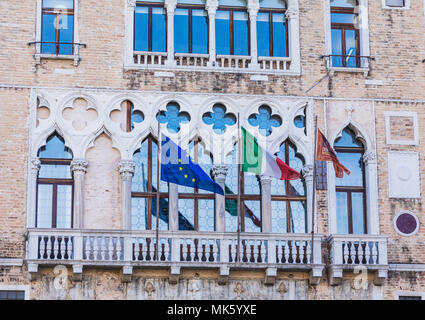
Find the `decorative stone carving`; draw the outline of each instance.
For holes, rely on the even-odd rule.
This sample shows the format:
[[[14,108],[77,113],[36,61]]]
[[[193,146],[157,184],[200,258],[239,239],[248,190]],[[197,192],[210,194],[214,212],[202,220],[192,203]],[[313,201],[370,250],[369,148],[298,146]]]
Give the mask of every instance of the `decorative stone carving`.
[[[167,10],[167,14],[171,14],[174,13],[177,3],[177,0],[165,0],[165,1],[164,5]]]
[[[305,181],[308,181],[313,179],[314,171],[314,166],[312,165],[306,165],[302,168],[301,172]]]
[[[212,168],[212,173],[216,180],[223,180],[223,182],[226,178],[227,173],[228,171],[228,167],[225,165],[214,165]]]
[[[256,19],[259,9],[260,5],[258,0],[249,0],[247,5],[250,19]]]
[[[127,6],[130,8],[135,8],[136,4],[136,0],[127,0]]]
[[[354,112],[355,108],[351,103],[348,103],[345,108],[345,109],[347,112],[348,118],[351,119],[352,117],[352,113]]]
[[[31,172],[32,174],[37,176],[41,166],[41,161],[37,158],[35,158],[31,160]]]
[[[238,282],[235,287],[234,292],[235,292],[237,296],[236,295],[236,300],[241,300],[241,296],[242,294],[245,290],[240,282]]]
[[[285,17],[286,19],[290,19],[295,18],[298,14],[298,10],[292,7],[291,7],[286,10]]]
[[[134,174],[135,170],[135,165],[134,161],[130,160],[122,160],[119,162],[118,169],[122,180],[131,180]]]
[[[376,161],[377,160],[377,156],[375,152],[369,151],[364,154],[362,159],[365,164],[367,164],[373,161]]]
[[[284,294],[288,291],[287,288],[283,282],[280,282],[280,283],[276,291],[280,293],[281,297],[281,299],[284,299]]]
[[[215,15],[217,9],[219,4],[217,0],[207,0],[205,7],[208,12],[209,15]]]
[[[74,174],[83,174],[87,172],[88,162],[87,160],[81,159],[73,159],[71,163],[71,170],[72,170]]]
[[[148,281],[146,284],[144,289],[147,294],[148,298],[148,299],[152,299],[153,291],[154,293],[156,289],[155,288],[151,281]]]

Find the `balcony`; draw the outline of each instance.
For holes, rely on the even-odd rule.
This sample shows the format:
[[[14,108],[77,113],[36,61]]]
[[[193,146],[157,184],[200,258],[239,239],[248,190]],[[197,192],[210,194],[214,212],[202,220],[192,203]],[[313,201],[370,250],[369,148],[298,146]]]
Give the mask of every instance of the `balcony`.
[[[27,260],[29,273],[34,277],[38,271],[38,266],[68,265],[73,267],[74,281],[82,278],[83,267],[93,266],[122,268],[123,274],[123,281],[130,281],[133,268],[154,267],[170,269],[169,282],[177,283],[181,268],[206,268],[219,270],[219,283],[226,283],[230,269],[247,270],[265,270],[265,283],[270,284],[274,283],[278,270],[310,271],[310,280],[312,284],[317,284],[320,280],[324,266],[322,263],[321,250],[322,235],[315,235],[313,244],[309,234],[278,234],[244,233],[239,236],[235,233],[178,232],[160,231],[157,238],[155,231],[130,231],[55,229],[29,229]]]
[[[387,250],[387,237],[375,235],[333,235],[329,237],[328,242],[330,249],[330,281],[332,285],[340,284],[343,275],[343,271],[366,272],[375,272],[375,279],[374,281],[376,285],[381,285],[387,276],[388,271]]]

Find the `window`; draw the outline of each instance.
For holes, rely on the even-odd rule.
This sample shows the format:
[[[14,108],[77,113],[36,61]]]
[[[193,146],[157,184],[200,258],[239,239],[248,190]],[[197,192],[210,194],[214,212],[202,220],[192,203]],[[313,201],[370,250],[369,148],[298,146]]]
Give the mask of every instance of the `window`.
[[[300,179],[291,181],[286,181],[273,179],[271,187],[271,197],[272,201],[271,206],[272,232],[287,233],[307,233],[307,208],[306,187],[304,179]],[[300,172],[304,165],[304,160],[297,154],[296,149],[292,142],[286,140],[281,146],[277,156],[292,168]]]
[[[65,146],[64,141],[59,135],[55,133],[47,139],[46,145],[40,149],[38,155],[40,159],[41,165],[37,182],[37,211],[36,226],[39,228],[72,228],[73,197],[73,179],[70,166],[72,158],[72,152]]]
[[[331,0],[331,27],[332,49],[332,67],[360,67],[360,37],[358,25],[358,12],[355,10],[358,4],[356,0]]]
[[[404,7],[405,5],[405,0],[385,0],[385,5],[389,7]]]
[[[133,156],[135,163],[135,172],[132,181],[132,209],[131,226],[132,230],[152,230],[156,229],[157,182],[157,175],[158,145],[156,140],[151,135],[142,142],[141,147]],[[168,184],[160,180],[159,189],[160,193],[159,218],[159,224],[158,228],[161,230],[168,230]]]
[[[182,0],[178,2],[174,18],[174,48],[176,53],[187,53],[208,54],[208,15],[204,8],[204,1],[190,0]]]
[[[258,54],[259,56],[282,57],[289,57],[288,38],[288,24],[285,17],[286,7],[286,3],[281,0],[264,0],[260,2],[260,9],[257,18],[257,38]]]
[[[399,300],[408,300],[421,301],[422,299],[422,297],[420,296],[399,296]]]
[[[41,53],[45,54],[66,55],[72,55],[74,52],[74,0],[42,0],[42,12]]]
[[[365,170],[363,161],[364,145],[356,139],[354,132],[348,128],[342,131],[342,136],[335,141],[334,148],[340,161],[347,169],[351,171],[351,175],[346,175],[342,178],[336,178],[336,198],[337,220],[337,233],[342,234],[363,234],[367,233],[366,206]]]
[[[137,51],[162,52],[166,52],[167,44],[167,30],[166,11],[163,6],[163,1],[152,1],[148,3],[144,2],[138,2],[135,10],[134,21],[134,50]]]
[[[216,19],[215,23],[216,31],[216,50],[218,55],[249,55],[250,50],[249,45],[249,24],[245,1],[241,0],[223,0],[219,2],[219,6],[216,13]]]
[[[25,300],[25,291],[8,291],[0,290],[0,300]]]

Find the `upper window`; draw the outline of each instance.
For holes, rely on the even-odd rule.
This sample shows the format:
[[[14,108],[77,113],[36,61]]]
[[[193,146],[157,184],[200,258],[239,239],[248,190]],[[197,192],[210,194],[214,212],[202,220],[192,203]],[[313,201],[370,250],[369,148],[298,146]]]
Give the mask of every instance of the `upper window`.
[[[385,5],[389,7],[405,7],[406,3],[405,2],[407,1],[403,0],[385,0]]]
[[[15,291],[17,290],[9,291],[10,290],[4,291],[6,290],[0,290],[0,300],[25,300],[25,292],[23,291]]]
[[[39,228],[72,228],[73,195],[73,179],[70,166],[72,158],[72,152],[65,146],[64,141],[59,135],[55,133],[47,139],[46,145],[39,150],[38,156],[41,162],[41,165],[37,182],[37,222],[36,226]]]
[[[350,175],[346,175],[342,178],[336,178],[337,233],[341,234],[367,234],[366,207],[365,168],[362,160],[364,152],[364,147],[362,143],[356,139],[354,132],[348,128],[342,131],[342,136],[335,141],[334,148],[341,163],[351,172]]]
[[[358,12],[355,10],[358,5],[357,0],[331,0],[331,25],[332,47],[332,67],[360,67],[360,35],[358,25]]]
[[[153,3],[138,2],[135,10],[134,23],[134,50],[137,51],[162,52],[166,52],[167,40],[167,29],[166,10],[163,6],[163,1],[152,1]]]
[[[74,48],[73,44],[74,40],[74,0],[42,0],[42,20],[41,53],[47,54],[64,55],[72,55],[74,52]]]
[[[257,36],[258,54],[259,56],[282,57],[289,57],[288,38],[288,25],[285,17],[286,7],[286,3],[281,0],[264,0],[260,2],[260,8],[257,19]]]
[[[216,13],[216,19],[215,23],[216,31],[216,50],[218,55],[249,55],[250,53],[248,13],[246,9],[246,3],[242,0],[223,0],[219,2],[219,6]]]
[[[190,0],[179,0],[175,11],[174,22],[174,47],[176,53],[187,53],[208,54],[208,16],[205,7],[204,1]]]

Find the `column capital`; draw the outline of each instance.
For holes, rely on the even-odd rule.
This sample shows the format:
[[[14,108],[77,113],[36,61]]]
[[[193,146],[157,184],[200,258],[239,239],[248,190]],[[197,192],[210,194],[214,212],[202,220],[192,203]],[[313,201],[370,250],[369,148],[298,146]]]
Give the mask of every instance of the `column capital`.
[[[249,16],[252,20],[252,18],[256,18],[260,7],[259,2],[259,0],[249,0],[247,6],[249,14]]]
[[[286,10],[285,14],[285,18],[288,19],[290,19],[295,18],[298,14],[298,10],[294,7],[290,7]]]
[[[219,179],[225,180],[228,171],[228,167],[225,165],[213,165],[212,169],[212,173],[215,179],[218,180],[216,179],[221,180]]]
[[[301,172],[303,176],[303,178],[307,181],[312,180],[313,178],[314,170],[314,166],[312,165],[306,165],[302,168]]]
[[[118,169],[121,176],[122,180],[128,180],[132,178],[134,174],[135,170],[135,164],[133,160],[121,160],[118,165]]]
[[[177,4],[177,0],[165,0],[164,5],[164,6],[167,10],[167,14],[172,14],[176,11],[175,10]]]
[[[215,15],[219,4],[218,1],[219,0],[207,0],[206,5],[205,7],[208,12],[209,15]]]
[[[265,175],[261,175],[260,177],[260,181],[262,185],[266,183],[271,183],[272,179],[272,177]]]
[[[377,159],[377,157],[376,153],[372,151],[365,152],[362,158],[363,162],[367,165],[367,164],[376,163]]]
[[[127,7],[130,8],[135,8],[136,6],[136,0],[127,0]]]
[[[87,160],[83,159],[75,159],[71,161],[71,170],[74,174],[77,173],[85,174],[87,172],[88,162]]]
[[[30,164],[31,162],[31,168],[30,166],[31,171],[35,174],[38,174],[39,171],[41,166],[41,160],[40,162],[39,158],[32,158]]]

